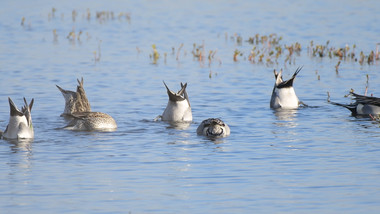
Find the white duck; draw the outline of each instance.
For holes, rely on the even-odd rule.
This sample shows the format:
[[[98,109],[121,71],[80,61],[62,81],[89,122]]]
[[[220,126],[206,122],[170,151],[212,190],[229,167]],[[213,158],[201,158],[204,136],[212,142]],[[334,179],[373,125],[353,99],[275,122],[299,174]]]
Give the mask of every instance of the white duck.
[[[175,93],[169,89],[165,82],[164,81],[165,88],[166,86],[168,97],[169,95],[169,100],[165,110],[164,111],[161,117],[162,121],[177,122],[191,122],[192,120],[192,113],[190,104],[188,96],[186,91],[187,83],[183,84],[181,82],[181,89],[176,93]]]
[[[276,81],[273,90],[270,102],[270,107],[274,109],[296,109],[300,106],[300,102],[297,96],[293,87],[293,83],[295,78],[302,68],[301,66],[301,68],[297,68],[297,69],[293,75],[289,80],[283,81],[282,76],[282,70],[278,73],[274,70],[274,74]]]
[[[31,115],[31,110],[34,102],[33,98],[28,106],[28,104],[25,98],[24,97],[24,102],[25,104],[20,111],[11,99],[12,98],[8,98],[10,107],[10,117],[9,122],[2,136],[6,139],[27,139],[34,138],[34,133]]]

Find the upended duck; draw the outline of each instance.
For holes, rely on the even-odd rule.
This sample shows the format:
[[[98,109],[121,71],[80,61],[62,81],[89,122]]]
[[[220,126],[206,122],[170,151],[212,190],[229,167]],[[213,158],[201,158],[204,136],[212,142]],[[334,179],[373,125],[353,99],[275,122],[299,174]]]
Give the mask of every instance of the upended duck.
[[[65,107],[64,112],[60,115],[66,118],[71,119],[67,126],[63,127],[66,129],[78,131],[113,131],[117,129],[117,125],[115,120],[109,115],[105,113],[99,112],[92,112],[91,109],[90,104],[87,98],[83,85],[83,77],[80,82],[77,78],[78,84],[76,92],[63,89],[57,85],[56,86],[61,92],[65,100]]]
[[[181,81],[181,89],[176,93],[170,90],[166,84],[167,83],[163,82],[167,90],[167,92],[169,99],[166,107],[161,117],[162,121],[175,122],[191,122],[192,120],[192,115],[191,106],[189,100],[188,95],[186,91],[187,83],[183,84]]]
[[[76,92],[71,91],[62,89],[60,86],[56,85],[57,88],[59,89],[63,96],[65,100],[65,105],[64,112],[60,115],[63,116],[69,116],[74,113],[81,112],[91,112],[91,107],[86,95],[83,85],[83,77],[80,82],[77,78],[78,83],[77,90]]]
[[[202,122],[198,127],[197,130],[197,134],[199,135],[203,135],[212,138],[219,138],[226,137],[230,135],[230,130],[229,126],[220,119],[216,118],[210,118],[203,121]]]
[[[349,96],[350,95],[354,98],[355,102],[350,104],[342,104],[329,101],[332,104],[345,107],[346,108],[351,111],[352,116],[376,116],[380,115],[380,98],[371,96],[360,95],[353,92],[350,92]]]
[[[32,122],[31,111],[34,101],[34,99],[32,99],[28,106],[28,104],[25,98],[24,97],[24,102],[25,104],[20,111],[14,103],[10,97],[8,97],[8,99],[10,107],[10,115],[9,122],[3,134],[1,135],[6,139],[29,139],[34,138],[34,131]]]
[[[301,71],[302,67],[301,68],[297,68],[294,74],[293,75],[289,80],[283,81],[282,74],[282,69],[278,74],[275,70],[274,72],[275,80],[275,84],[273,90],[270,102],[270,107],[274,109],[297,109],[301,103],[298,98],[293,87],[293,84],[294,80],[299,72]]]

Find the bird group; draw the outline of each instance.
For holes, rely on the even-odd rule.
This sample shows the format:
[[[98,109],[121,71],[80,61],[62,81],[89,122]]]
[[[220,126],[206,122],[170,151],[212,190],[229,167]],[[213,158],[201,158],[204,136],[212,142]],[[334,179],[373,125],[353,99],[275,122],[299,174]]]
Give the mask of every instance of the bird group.
[[[64,129],[79,131],[114,131],[118,128],[116,122],[110,115],[100,112],[92,112],[91,107],[86,95],[83,85],[83,77],[81,81],[77,80],[78,84],[76,92],[62,89],[58,84],[56,86],[62,94],[65,100],[64,112],[61,114],[68,122]],[[10,109],[10,116],[8,125],[3,133],[0,130],[0,136],[6,139],[25,139],[34,138],[34,133],[31,115],[31,110],[35,99],[32,99],[29,105],[24,97],[24,106],[19,110],[10,97],[8,98]],[[186,91],[187,84],[180,83],[181,89],[176,93],[169,89],[165,82],[163,82],[169,98],[167,105],[162,115],[156,118],[166,122],[187,123],[192,122],[192,111],[188,95]],[[282,70],[278,73],[274,71],[275,82],[270,101],[270,108],[277,110],[286,109],[296,109],[303,104],[298,98],[295,92],[293,85],[295,78],[302,68],[296,68],[296,70],[290,79],[284,81],[282,77]],[[335,105],[342,106],[350,110],[353,116],[376,116],[380,114],[380,98],[361,95],[352,92],[350,93],[354,98],[356,103],[348,104],[344,104],[329,102]],[[228,125],[219,118],[208,118],[200,123],[196,131],[198,135],[203,135],[210,138],[222,138],[230,135],[230,129]]]

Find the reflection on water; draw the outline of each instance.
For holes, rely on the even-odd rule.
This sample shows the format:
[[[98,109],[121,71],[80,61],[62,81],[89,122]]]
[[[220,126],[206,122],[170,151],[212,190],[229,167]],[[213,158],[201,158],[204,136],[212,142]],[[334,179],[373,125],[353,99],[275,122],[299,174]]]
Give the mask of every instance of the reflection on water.
[[[17,162],[12,162],[14,161],[9,162],[10,165],[15,166],[22,168],[27,169],[31,167],[31,161],[33,153],[32,149],[32,145],[33,139],[22,139],[16,140],[18,139],[14,139],[10,140],[3,140],[9,144],[10,151],[15,155],[17,155],[22,158],[19,158]]]
[[[17,152],[22,151],[30,153],[32,152],[32,142],[35,140],[33,139],[4,139],[4,141],[8,142],[10,145],[11,151],[16,153]]]
[[[276,109],[278,110],[273,110],[273,112],[275,116],[277,121],[273,123],[277,126],[281,127],[285,127],[294,128],[298,126],[297,120],[296,116],[297,116],[298,109],[290,109],[292,110],[284,109]]]
[[[184,130],[188,129],[192,123],[193,122],[165,122],[168,124],[167,128],[169,129]]]

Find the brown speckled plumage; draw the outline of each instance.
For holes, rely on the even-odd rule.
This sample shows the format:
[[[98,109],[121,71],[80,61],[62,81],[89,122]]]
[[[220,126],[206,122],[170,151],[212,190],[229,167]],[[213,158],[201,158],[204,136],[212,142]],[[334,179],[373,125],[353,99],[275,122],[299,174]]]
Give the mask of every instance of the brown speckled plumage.
[[[117,129],[117,125],[114,119],[109,115],[104,113],[98,112],[91,112],[91,107],[86,95],[83,85],[83,77],[80,82],[78,79],[78,84],[76,92],[65,90],[57,85],[57,87],[62,93],[65,99],[65,108],[64,113],[60,115],[65,117],[70,120],[69,124],[64,128],[72,130],[83,131],[112,131]]]
[[[68,129],[80,131],[95,131],[93,130],[102,131],[112,131],[116,129],[117,125],[114,119],[109,115],[104,113],[98,112],[80,112],[69,115],[72,119],[68,125],[64,128]]]
[[[77,78],[78,83],[77,90],[76,92],[71,91],[62,89],[60,86],[56,85],[57,87],[61,92],[65,99],[65,108],[63,114],[61,114],[61,116],[65,116],[65,115],[74,113],[79,112],[89,112],[91,111],[91,107],[86,95],[83,85],[83,77],[80,82]]]

